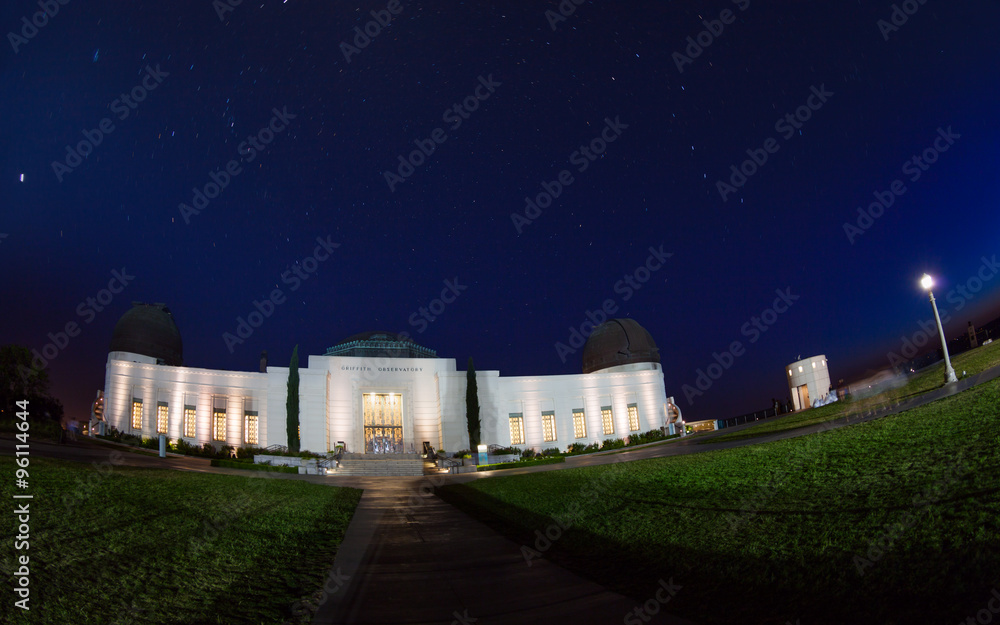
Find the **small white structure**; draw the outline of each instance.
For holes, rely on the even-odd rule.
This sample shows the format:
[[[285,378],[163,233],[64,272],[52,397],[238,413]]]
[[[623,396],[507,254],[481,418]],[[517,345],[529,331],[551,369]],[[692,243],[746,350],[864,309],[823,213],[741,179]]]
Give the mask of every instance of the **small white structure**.
[[[793,404],[796,411],[808,408],[813,405],[813,400],[826,398],[830,389],[830,378],[825,355],[818,355],[789,364],[786,368],[789,389]]]

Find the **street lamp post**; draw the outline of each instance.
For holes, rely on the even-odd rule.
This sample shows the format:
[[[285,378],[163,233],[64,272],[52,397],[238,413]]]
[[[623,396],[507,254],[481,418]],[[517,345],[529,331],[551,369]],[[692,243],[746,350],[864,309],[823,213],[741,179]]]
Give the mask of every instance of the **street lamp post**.
[[[945,384],[957,382],[957,378],[951,363],[948,350],[947,345],[935,299],[931,289],[934,285],[933,277],[925,273],[922,278],[920,283],[923,288],[929,292],[931,302],[935,317],[940,338],[941,338],[942,346],[946,368],[945,373]]]

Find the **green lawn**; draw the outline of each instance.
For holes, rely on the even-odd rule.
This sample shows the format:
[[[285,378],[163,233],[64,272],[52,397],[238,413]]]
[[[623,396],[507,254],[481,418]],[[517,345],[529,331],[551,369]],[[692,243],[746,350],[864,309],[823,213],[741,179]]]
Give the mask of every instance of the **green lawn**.
[[[279,623],[293,619],[293,604],[321,589],[362,491],[289,480],[117,467],[96,468],[90,465],[32,457],[30,467],[30,549],[13,553],[11,541],[5,547],[0,565],[10,581],[12,553],[30,556],[30,613],[14,607],[12,597],[0,609],[0,622],[39,625],[109,625],[113,623],[174,624]],[[13,472],[13,457],[2,459],[10,469],[0,491],[12,510]],[[8,511],[8,529],[14,522]]]
[[[896,403],[941,387],[944,382],[945,365],[941,362],[910,377],[904,386],[886,391],[871,397],[848,402],[839,402],[818,408],[809,409],[785,416],[766,420],[737,432],[715,436],[699,443],[706,444],[751,438],[777,432],[790,430],[826,422],[857,413],[861,413],[888,403]],[[968,351],[952,359],[953,368],[961,379],[964,370],[968,377],[1000,365],[1000,341]]]
[[[1000,584],[1000,383],[996,380],[949,398],[880,420],[783,441],[685,456],[488,479],[443,488],[442,496],[546,557],[642,602],[653,596],[658,580],[671,578],[683,586],[668,609],[702,623],[959,623],[986,606],[991,589]],[[576,519],[563,535],[552,519],[568,517]],[[535,530],[557,537],[548,549]]]

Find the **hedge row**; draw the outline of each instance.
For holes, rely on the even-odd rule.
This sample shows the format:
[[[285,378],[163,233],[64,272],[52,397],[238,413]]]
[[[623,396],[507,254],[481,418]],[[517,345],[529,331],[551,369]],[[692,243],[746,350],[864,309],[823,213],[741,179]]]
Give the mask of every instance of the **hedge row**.
[[[258,464],[233,460],[221,459],[211,459],[211,466],[215,467],[230,468],[258,471],[264,471],[284,473],[298,473],[298,467],[278,466],[274,466],[266,464]]]
[[[507,463],[502,463],[487,465],[482,465],[477,468],[477,471],[485,471],[509,469],[548,464],[561,463],[565,461],[565,457],[554,457],[535,460]]]

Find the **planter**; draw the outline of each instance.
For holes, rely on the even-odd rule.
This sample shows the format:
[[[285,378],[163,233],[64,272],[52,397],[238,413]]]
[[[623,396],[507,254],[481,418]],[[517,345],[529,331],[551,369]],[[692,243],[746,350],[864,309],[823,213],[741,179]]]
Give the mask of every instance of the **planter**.
[[[499,464],[520,461],[521,457],[519,454],[499,454],[501,455],[488,454],[486,464]]]

